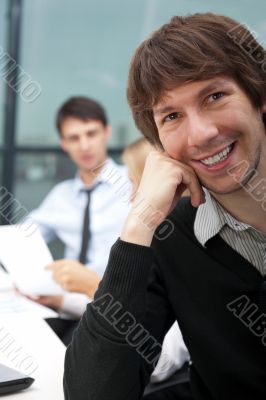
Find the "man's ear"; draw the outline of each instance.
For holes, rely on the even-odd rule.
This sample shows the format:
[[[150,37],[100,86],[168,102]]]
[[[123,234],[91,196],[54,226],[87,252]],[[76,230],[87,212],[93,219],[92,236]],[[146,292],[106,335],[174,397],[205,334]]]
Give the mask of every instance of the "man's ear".
[[[68,153],[67,145],[66,144],[64,140],[62,139],[64,138],[60,138],[60,143],[59,141],[61,149],[65,152]]]
[[[265,101],[261,108],[261,113],[264,114],[266,113],[266,101]]]

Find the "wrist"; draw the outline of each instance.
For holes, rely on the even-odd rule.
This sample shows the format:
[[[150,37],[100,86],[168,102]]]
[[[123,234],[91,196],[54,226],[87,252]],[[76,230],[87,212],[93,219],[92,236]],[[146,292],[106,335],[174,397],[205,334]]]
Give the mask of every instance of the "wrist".
[[[95,276],[91,276],[88,283],[84,285],[84,293],[91,299],[93,299],[96,291],[98,288],[99,284],[101,280],[100,276],[99,275],[95,273]]]
[[[120,237],[123,241],[135,244],[137,244],[149,247],[152,241],[153,236],[156,229],[158,225],[151,222],[148,224],[142,221],[138,215],[130,213],[125,223]]]
[[[52,308],[56,311],[60,310],[62,306],[63,302],[63,296],[55,296],[52,301],[51,308]]]

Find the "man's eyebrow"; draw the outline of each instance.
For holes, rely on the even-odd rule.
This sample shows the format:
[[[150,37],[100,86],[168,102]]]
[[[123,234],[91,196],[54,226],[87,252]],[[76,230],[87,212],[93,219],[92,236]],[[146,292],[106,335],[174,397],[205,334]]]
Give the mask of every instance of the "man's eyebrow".
[[[220,79],[213,82],[212,82],[205,87],[201,89],[197,95],[197,97],[203,97],[207,94],[213,91],[220,90],[221,90],[229,86],[230,84],[227,80],[223,79]],[[173,106],[167,105],[159,107],[155,107],[153,113],[154,117],[162,115],[176,111]]]
[[[77,133],[73,132],[69,133],[66,135],[66,138],[77,136]]]
[[[216,81],[215,81],[211,83],[199,91],[198,96],[199,97],[204,97],[204,95],[208,94],[208,93],[213,91],[220,90],[229,86],[230,84],[227,80],[221,79]]]
[[[154,116],[158,116],[173,112],[174,110],[175,109],[171,106],[164,106],[166,107],[156,108],[154,109],[153,114]]]

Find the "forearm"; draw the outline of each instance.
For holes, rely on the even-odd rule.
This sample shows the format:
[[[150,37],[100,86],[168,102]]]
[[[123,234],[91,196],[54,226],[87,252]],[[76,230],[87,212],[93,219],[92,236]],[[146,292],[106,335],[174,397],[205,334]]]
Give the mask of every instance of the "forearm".
[[[85,280],[84,280],[82,293],[86,294],[90,299],[94,299],[95,294],[98,288],[99,284],[101,280],[100,276],[96,273],[93,274],[93,277],[91,272],[89,279]]]
[[[124,225],[121,235],[121,240],[130,243],[149,247],[151,244],[155,230],[159,224],[152,221],[152,215],[146,215],[144,216],[137,213],[138,212],[131,211]]]
[[[74,336],[71,346],[67,350],[65,365],[65,375],[64,382],[65,396],[67,400],[106,400],[106,396],[112,400],[134,400],[140,398],[143,389],[148,379],[148,373],[142,365],[143,360],[134,347],[129,345],[127,341],[127,332],[134,327],[134,318],[136,322],[143,320],[145,310],[145,297],[148,277],[152,261],[152,252],[150,248],[119,241],[113,247],[106,272],[95,297],[95,301],[88,306],[80,325]],[[130,324],[122,329],[121,316],[126,313],[132,317]],[[112,309],[118,311],[106,313]]]

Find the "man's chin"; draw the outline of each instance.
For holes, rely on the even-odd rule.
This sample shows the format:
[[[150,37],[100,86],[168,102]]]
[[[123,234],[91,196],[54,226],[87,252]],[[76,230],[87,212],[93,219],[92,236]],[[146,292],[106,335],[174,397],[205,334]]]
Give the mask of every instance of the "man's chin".
[[[244,189],[242,184],[237,182],[233,182],[230,184],[225,185],[219,184],[219,186],[214,184],[213,185],[206,182],[203,182],[201,181],[202,186],[204,187],[210,192],[217,195],[230,195]]]
[[[242,190],[246,188],[244,187],[253,179],[256,174],[256,170],[258,163],[256,158],[256,163],[253,163],[253,167],[250,167],[248,171],[241,169],[232,170],[231,174],[226,177],[222,179],[217,179],[214,183],[206,181],[203,179],[199,179],[201,185],[205,187],[209,191],[214,194],[221,195],[228,195],[233,194]]]
[[[84,157],[78,160],[78,165],[83,168],[89,168],[95,164],[95,158],[90,156],[91,157]]]
[[[86,162],[79,163],[79,164],[78,168],[86,173],[93,172],[91,173],[96,173],[100,171],[104,164],[106,160],[102,161],[103,162],[97,161],[96,163],[95,159],[94,159],[89,162],[88,161]]]

